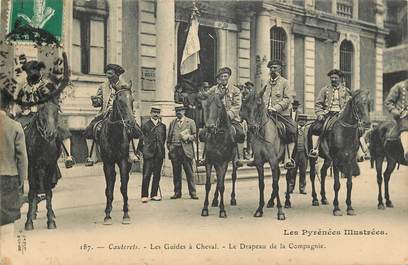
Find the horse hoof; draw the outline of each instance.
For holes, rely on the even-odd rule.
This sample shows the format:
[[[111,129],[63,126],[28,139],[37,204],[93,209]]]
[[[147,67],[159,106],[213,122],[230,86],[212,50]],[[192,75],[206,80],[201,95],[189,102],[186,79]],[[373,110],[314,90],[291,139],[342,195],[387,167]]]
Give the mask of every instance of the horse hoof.
[[[378,204],[377,208],[380,210],[385,210],[385,207],[383,203],[379,203],[381,204]]]
[[[273,208],[274,206],[274,205],[273,201],[269,200],[271,201],[268,201],[267,206],[267,208]]]
[[[321,200],[322,205],[329,205],[329,203],[327,199],[325,198]]]
[[[312,202],[312,206],[319,206],[320,205],[318,200],[313,200]]]
[[[218,200],[213,200],[211,206],[212,207],[218,207]]]
[[[263,212],[258,210],[257,210],[254,215],[254,217],[262,217],[263,216]]]
[[[112,225],[112,219],[109,217],[105,217],[104,220],[104,225]]]
[[[232,206],[236,206],[237,204],[236,200],[235,199],[231,199],[230,204]]]
[[[201,215],[201,216],[205,217],[209,216],[209,214],[208,209],[203,209]]]
[[[26,222],[25,225],[25,230],[28,231],[34,230],[33,222]]]
[[[342,216],[342,214],[341,210],[333,210],[333,215],[336,216]]]
[[[130,217],[123,217],[122,224],[127,225],[127,224],[131,224],[131,220]]]
[[[386,204],[387,207],[390,208],[394,208],[394,206],[392,202],[391,201],[387,201]]]
[[[347,215],[351,216],[355,216],[356,214],[354,210],[355,209],[348,209],[347,211]]]
[[[284,213],[280,213],[279,215],[278,213],[278,220],[285,220],[286,218]]]
[[[57,228],[56,225],[55,221],[48,221],[47,224],[47,228],[50,229],[56,229]]]
[[[227,218],[227,216],[226,211],[220,211],[219,216],[219,218]]]
[[[291,208],[291,203],[289,202],[285,202],[285,206],[283,207],[287,208]]]

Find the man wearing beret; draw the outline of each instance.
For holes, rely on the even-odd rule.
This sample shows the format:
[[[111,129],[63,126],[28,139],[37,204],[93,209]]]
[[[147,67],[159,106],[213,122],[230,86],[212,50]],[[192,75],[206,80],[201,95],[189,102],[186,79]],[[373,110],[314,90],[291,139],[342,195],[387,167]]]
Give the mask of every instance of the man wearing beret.
[[[286,134],[284,142],[287,146],[288,152],[285,152],[285,158],[284,168],[289,169],[294,168],[295,162],[292,157],[295,143],[297,128],[296,123],[290,116],[291,105],[295,96],[295,91],[290,86],[287,79],[283,78],[281,75],[282,64],[280,60],[273,60],[268,63],[267,67],[270,69],[270,77],[264,88],[263,100],[268,112],[270,116],[275,117],[286,126]]]
[[[407,79],[396,84],[391,88],[389,93],[385,101],[385,105],[395,120],[395,126],[388,131],[386,137],[388,141],[397,140],[400,135],[403,148],[404,152],[404,159],[408,162],[408,79]]]
[[[310,152],[310,157],[318,157],[318,151],[321,140],[320,138],[323,134],[323,127],[326,120],[332,118],[342,111],[348,101],[351,97],[351,93],[349,89],[341,84],[341,79],[343,75],[341,71],[336,69],[333,69],[327,74],[331,80],[331,84],[324,87],[320,90],[317,98],[315,104],[315,113],[317,117],[316,121],[312,124],[311,128],[313,135],[319,136],[317,140],[313,137],[313,148]]]
[[[152,106],[150,114],[151,118],[142,125],[141,129],[144,137],[140,139],[137,149],[137,154],[141,153],[144,159],[143,166],[143,173],[142,188],[141,195],[143,204],[144,203],[148,202],[149,198],[148,193],[150,183],[151,175],[153,175],[150,197],[151,201],[159,201],[163,198],[157,194],[161,175],[161,171],[164,157],[165,157],[165,150],[164,146],[166,139],[166,125],[161,122],[160,114],[161,110],[160,106]]]
[[[222,99],[228,115],[235,130],[234,142],[237,144],[239,143],[243,143],[245,139],[244,131],[241,124],[240,125],[241,119],[239,113],[241,108],[242,98],[241,92],[239,88],[233,85],[229,84],[229,78],[231,77],[232,71],[229,67],[222,67],[218,72],[216,77],[217,79],[217,85],[213,86],[209,90],[205,92],[201,92],[199,96],[201,99],[205,99],[214,93],[219,95]],[[242,166],[242,163],[235,156],[234,163],[238,166]],[[205,134],[205,130],[200,133]]]
[[[193,120],[185,116],[186,107],[182,104],[176,104],[175,108],[176,118],[170,123],[167,141],[167,147],[169,151],[169,159],[171,160],[173,172],[174,194],[170,199],[179,199],[182,195],[182,186],[181,169],[184,168],[190,196],[193,199],[198,199],[193,176],[192,161],[194,158],[194,154],[193,143],[196,138],[196,124]]]
[[[99,125],[101,121],[105,119],[110,112],[112,107],[116,92],[122,88],[129,88],[129,84],[119,77],[126,71],[122,67],[116,64],[107,64],[104,70],[106,76],[108,80],[98,87],[96,96],[91,97],[93,107],[100,107],[100,110],[98,114],[91,122],[85,130],[84,134],[87,139],[87,143],[90,153],[88,157],[86,162],[86,166],[91,166],[95,163],[91,157],[94,143],[92,139],[94,139],[94,126],[98,123]],[[132,161],[138,160],[132,152],[129,156],[129,160]]]

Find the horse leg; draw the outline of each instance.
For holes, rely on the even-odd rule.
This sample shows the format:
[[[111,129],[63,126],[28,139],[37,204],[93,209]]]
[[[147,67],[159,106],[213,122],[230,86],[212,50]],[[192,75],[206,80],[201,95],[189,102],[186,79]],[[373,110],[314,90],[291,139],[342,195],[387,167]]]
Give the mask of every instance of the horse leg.
[[[331,161],[325,159],[323,165],[321,169],[321,201],[322,205],[328,205],[329,203],[326,197],[325,186],[325,182],[327,174],[327,170],[329,169]]]
[[[285,215],[283,211],[279,195],[279,184],[280,170],[278,165],[274,165],[271,161],[270,164],[272,171],[272,181],[273,197],[276,198],[277,202],[277,206],[278,212],[277,216],[278,220],[286,220]]]
[[[347,211],[347,215],[352,216],[356,215],[353,208],[352,209],[351,201],[352,183],[352,178],[353,178],[352,174],[351,169],[347,168],[345,174],[345,175],[347,179],[346,185],[347,187],[347,195],[346,199]]]
[[[315,185],[316,171],[316,165],[317,159],[313,158],[311,158],[309,159],[310,169],[310,177],[312,189],[312,205],[315,206],[319,206],[319,202],[317,196]]]
[[[273,192],[271,192],[271,196],[269,200],[268,199],[267,208],[273,208],[274,206],[274,201],[275,197]]]
[[[226,218],[227,216],[225,209],[224,202],[224,195],[225,187],[224,183],[225,179],[225,175],[227,170],[228,165],[228,161],[226,161],[220,166],[216,167],[217,175],[217,183],[220,196],[220,200],[219,209],[220,209],[219,213],[219,217],[222,218]]]
[[[285,203],[285,208],[291,208],[290,196],[290,192],[291,188],[290,186],[291,178],[295,176],[294,174],[294,170],[297,170],[297,163],[295,169],[288,169],[286,176],[286,186]]]
[[[129,217],[128,210],[129,212],[128,203],[128,193],[127,195],[129,177],[130,165],[130,164],[127,160],[123,159],[120,163],[119,170],[120,170],[121,182],[120,190],[123,198],[123,210],[124,214],[123,217],[122,224],[130,224],[131,222],[130,215]]]
[[[389,190],[389,182],[391,175],[394,170],[396,166],[396,161],[392,159],[388,159],[387,162],[387,167],[384,173],[385,194],[386,206],[386,207],[393,208],[394,206],[391,200],[390,201]]]
[[[216,186],[213,199],[211,206],[212,207],[218,207],[218,198],[219,192],[217,184]],[[210,179],[211,181],[211,178]]]
[[[380,209],[384,210],[385,208],[384,203],[383,205],[382,188],[382,183],[383,179],[382,174],[382,166],[384,158],[382,157],[380,157],[375,159],[375,164],[377,175],[378,193],[378,204],[377,208]]]
[[[230,202],[231,206],[235,206],[237,205],[236,200],[235,188],[236,184],[237,174],[237,168],[235,164],[236,163],[233,163],[232,180],[232,185],[231,200]]]
[[[262,217],[263,215],[263,208],[265,203],[264,198],[264,186],[265,188],[264,179],[264,166],[262,165],[257,165],[258,177],[259,195],[259,205],[254,215],[254,217]]]
[[[55,216],[54,212],[52,208],[52,199],[53,193],[52,195],[52,190],[48,190],[50,191],[46,191],[45,196],[46,194],[46,199],[47,217],[47,228],[50,229],[56,229]]]
[[[104,225],[110,225],[112,224],[112,220],[110,214],[112,210],[112,208],[113,194],[115,181],[116,179],[115,164],[109,163],[109,164],[104,162],[103,168],[104,170],[106,185],[105,194],[107,201],[105,211]]]
[[[335,216],[340,216],[342,215],[341,211],[339,207],[338,198],[338,193],[340,189],[340,176],[339,171],[335,166],[334,169],[334,187],[335,195],[333,203],[334,207],[333,214]]]
[[[202,211],[201,216],[205,217],[209,215],[208,211],[209,199],[209,195],[211,188],[211,176],[212,164],[208,163],[205,165],[206,169],[206,182],[205,186],[206,190],[206,194]]]
[[[34,229],[33,222],[34,211],[36,210],[37,198],[37,194],[31,190],[29,190],[28,194],[29,208],[27,214],[27,219],[25,225],[25,230],[32,230]]]

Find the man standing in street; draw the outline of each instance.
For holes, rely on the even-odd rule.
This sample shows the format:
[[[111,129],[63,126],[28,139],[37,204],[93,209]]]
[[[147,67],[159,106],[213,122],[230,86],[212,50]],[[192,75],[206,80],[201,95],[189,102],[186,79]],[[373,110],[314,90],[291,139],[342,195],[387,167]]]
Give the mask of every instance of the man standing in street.
[[[137,149],[137,153],[143,155],[144,162],[143,163],[143,176],[141,196],[143,204],[149,201],[148,193],[151,176],[153,173],[153,177],[150,198],[153,201],[159,201],[163,198],[156,193],[158,192],[162,166],[165,155],[165,149],[164,145],[166,140],[166,126],[161,121],[160,113],[162,109],[158,106],[151,106],[151,118],[142,125],[141,129],[144,137],[140,139]]]
[[[185,108],[183,104],[176,104],[175,108],[176,118],[169,124],[169,131],[167,139],[167,147],[169,151],[169,159],[171,160],[173,172],[174,194],[170,199],[179,199],[182,195],[182,186],[181,169],[184,168],[190,196],[193,199],[198,199],[193,177],[192,161],[194,158],[194,152],[193,145],[196,135],[196,125],[194,120],[185,117]]]

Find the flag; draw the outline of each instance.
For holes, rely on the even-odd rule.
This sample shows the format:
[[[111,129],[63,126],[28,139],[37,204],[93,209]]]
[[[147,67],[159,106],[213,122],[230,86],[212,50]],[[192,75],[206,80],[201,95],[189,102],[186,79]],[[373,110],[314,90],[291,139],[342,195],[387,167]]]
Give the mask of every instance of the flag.
[[[199,23],[197,17],[195,13],[193,13],[191,19],[190,25],[184,49],[180,66],[180,70],[181,76],[192,72],[198,69],[198,66],[200,63],[199,53],[200,49],[200,43],[198,33]]]

